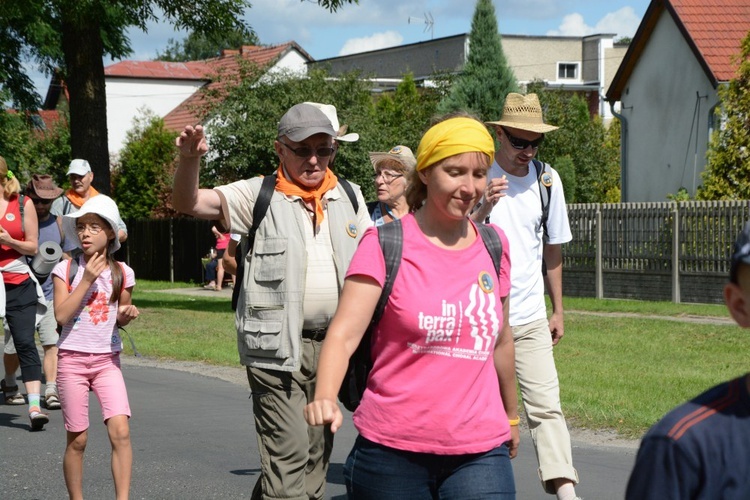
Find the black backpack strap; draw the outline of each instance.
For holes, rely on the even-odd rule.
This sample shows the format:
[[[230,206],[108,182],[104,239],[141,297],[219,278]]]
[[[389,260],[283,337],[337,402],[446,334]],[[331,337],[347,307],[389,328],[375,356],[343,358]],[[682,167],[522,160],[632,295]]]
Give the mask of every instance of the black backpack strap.
[[[342,178],[337,176],[337,177],[339,183],[346,193],[354,209],[355,214],[357,214],[359,210],[359,204],[357,199],[353,188],[350,182]]]
[[[386,277],[381,295],[373,315],[371,322],[373,326],[379,322],[393,287],[395,279],[401,263],[403,244],[403,231],[401,221],[398,219],[391,223],[382,225],[377,228],[380,246],[384,256],[386,273]]]
[[[252,251],[256,234],[260,224],[264,218],[270,205],[271,199],[275,190],[276,180],[276,173],[263,178],[253,209],[253,219],[251,227],[248,231],[246,245],[239,244],[235,254],[235,258],[237,265],[237,269],[235,277],[235,285],[232,291],[232,310],[236,310],[240,290],[244,277],[244,263],[247,252]]]
[[[543,237],[545,242],[548,240],[547,224],[551,194],[552,179],[551,175],[547,170],[547,165],[536,159],[531,160],[535,166],[540,195],[542,212],[541,223],[543,230]]]
[[[488,225],[484,224],[477,224],[476,226],[486,248],[492,259],[496,276],[499,276],[500,272],[503,248],[501,239],[495,229]]]
[[[19,193],[19,213],[21,221],[21,223],[22,233],[25,234],[24,207],[25,201],[25,196],[23,193]]]
[[[373,330],[381,318],[386,304],[389,298],[401,262],[403,243],[403,232],[400,220],[377,227],[379,241],[384,258],[386,274],[384,285],[370,323],[363,336],[357,348],[350,358],[346,374],[339,391],[339,400],[348,410],[353,411],[357,408],[364,393],[372,364],[371,347]]]

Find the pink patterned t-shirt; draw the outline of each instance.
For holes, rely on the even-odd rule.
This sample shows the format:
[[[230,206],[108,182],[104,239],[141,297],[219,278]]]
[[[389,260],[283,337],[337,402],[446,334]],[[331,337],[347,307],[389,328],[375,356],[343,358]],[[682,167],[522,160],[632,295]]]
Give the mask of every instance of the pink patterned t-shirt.
[[[120,352],[122,348],[122,341],[115,322],[119,303],[109,303],[112,292],[111,270],[107,268],[100,275],[87,292],[82,303],[72,319],[64,326],[57,344],[58,348],[87,353],[107,353]],[[124,288],[130,288],[135,286],[135,279],[133,270],[124,263],[119,263],[124,272]],[[67,284],[67,270],[68,262],[64,259],[54,267],[52,274],[60,278]],[[76,275],[72,282],[73,290],[79,284],[83,276],[85,264],[81,257]]]
[[[353,417],[354,423],[361,435],[367,439],[396,449],[435,454],[464,454],[488,451],[510,440],[510,429],[501,398],[493,354],[497,337],[503,324],[502,298],[509,294],[510,259],[507,239],[502,231],[495,226],[503,244],[500,277],[496,276],[491,258],[480,236],[467,249],[451,250],[437,247],[423,235],[412,214],[402,218],[404,237],[402,261],[381,320],[373,335],[372,351],[374,362],[363,399]],[[364,235],[348,269],[347,276],[360,275],[372,277],[382,286],[385,280],[385,266],[376,228],[370,228]]]

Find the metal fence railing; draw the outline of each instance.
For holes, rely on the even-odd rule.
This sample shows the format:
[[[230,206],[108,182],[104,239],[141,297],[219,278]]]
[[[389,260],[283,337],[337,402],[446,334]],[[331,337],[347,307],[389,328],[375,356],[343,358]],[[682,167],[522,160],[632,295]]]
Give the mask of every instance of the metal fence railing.
[[[713,302],[718,288],[726,279],[733,242],[750,216],[750,201],[722,201],[718,202],[678,202],[603,204],[569,204],[568,209],[573,241],[563,246],[565,293],[582,296],[616,297]],[[129,263],[140,279],[201,282],[203,275],[201,260],[215,244],[210,222],[191,218],[150,220],[132,219],[127,221],[129,237],[117,257]]]
[[[680,302],[685,283],[700,277],[718,282],[726,279],[733,243],[743,226],[750,218],[750,201],[720,201],[716,202],[678,202],[602,204],[572,204],[567,206],[574,240],[563,247],[564,269],[566,274],[587,272],[595,276],[595,297],[620,297],[617,287],[637,276],[645,286],[657,277],[670,283],[671,292],[667,300]]]

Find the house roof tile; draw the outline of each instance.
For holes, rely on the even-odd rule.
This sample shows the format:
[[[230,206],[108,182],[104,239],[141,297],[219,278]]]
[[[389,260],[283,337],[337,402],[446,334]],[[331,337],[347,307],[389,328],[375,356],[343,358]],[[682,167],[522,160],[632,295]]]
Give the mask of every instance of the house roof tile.
[[[619,100],[626,84],[640,56],[644,50],[661,14],[666,13],[670,15],[714,86],[729,80],[735,76],[736,64],[733,59],[740,51],[740,44],[750,29],[750,0],[652,0],[607,93],[608,100],[613,101]]]
[[[206,92],[218,92],[219,94],[240,76],[241,64],[252,63],[262,67],[272,63],[291,50],[296,50],[309,61],[313,60],[295,41],[272,46],[244,46],[237,50],[224,50],[221,56],[207,60],[175,63],[158,61],[124,61],[105,67],[105,76],[114,77],[166,80],[183,80],[206,81],[201,89],[189,97],[164,117],[165,127],[179,132],[186,125],[199,123],[203,121],[211,104]],[[216,78],[220,73],[223,78]]]

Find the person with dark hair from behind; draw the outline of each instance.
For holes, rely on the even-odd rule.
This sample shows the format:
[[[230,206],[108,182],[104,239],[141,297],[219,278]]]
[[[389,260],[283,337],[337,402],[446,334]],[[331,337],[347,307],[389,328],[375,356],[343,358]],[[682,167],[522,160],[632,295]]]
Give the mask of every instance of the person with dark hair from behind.
[[[750,373],[718,385],[673,410],[651,428],[643,438],[627,488],[626,500],[660,499],[747,499],[750,491]],[[724,299],[729,313],[741,328],[750,328],[750,223],[747,223],[737,239],[731,261],[730,282],[724,286]]]

